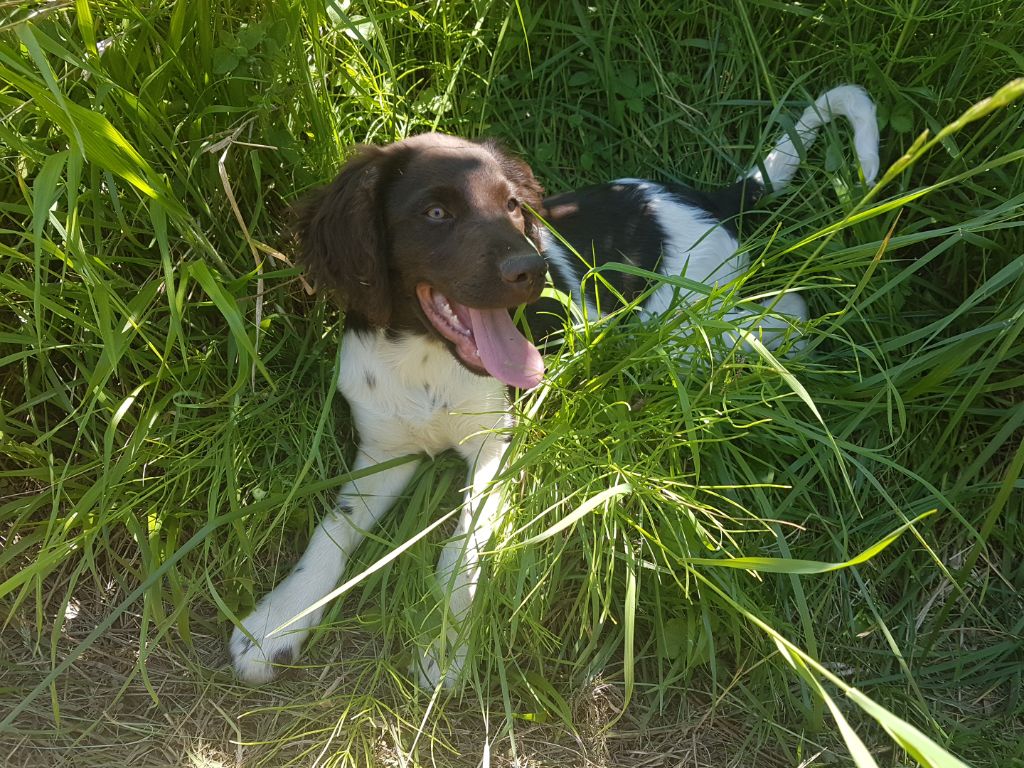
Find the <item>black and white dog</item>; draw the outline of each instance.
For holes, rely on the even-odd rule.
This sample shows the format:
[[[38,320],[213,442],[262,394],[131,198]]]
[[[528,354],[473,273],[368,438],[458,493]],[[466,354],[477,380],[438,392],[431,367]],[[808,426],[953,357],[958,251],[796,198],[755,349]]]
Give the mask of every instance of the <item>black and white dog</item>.
[[[624,272],[607,272],[608,287],[581,289],[581,276],[590,266],[621,262],[706,284],[723,284],[744,273],[749,257],[739,248],[732,219],[770,186],[777,190],[787,185],[800,163],[795,141],[807,148],[823,124],[840,115],[852,123],[857,154],[865,180],[871,184],[878,170],[878,133],[873,103],[861,88],[843,85],[824,94],[802,114],[792,137],[782,138],[757,169],[736,184],[709,194],[671,184],[628,179],[544,199],[530,167],[490,141],[475,142],[440,134],[421,135],[383,147],[362,146],[334,180],[305,206],[300,219],[301,259],[308,273],[339,298],[346,312],[338,386],[349,403],[360,440],[353,468],[356,472],[411,454],[456,450],[469,464],[468,486],[454,535],[441,552],[436,575],[448,600],[450,633],[423,652],[418,672],[422,685],[452,684],[466,662],[466,647],[456,631],[474,598],[480,572],[479,556],[503,510],[500,493],[490,489],[507,445],[495,429],[511,426],[506,387],[531,388],[540,383],[545,368],[539,351],[517,330],[509,311],[538,300],[549,269],[553,282],[596,318],[601,311],[642,295],[649,287],[645,280]],[[414,463],[405,461],[345,484],[334,509],[325,516],[297,565],[235,629],[229,645],[237,675],[249,682],[267,681],[298,658],[302,644],[322,616],[322,605],[293,622],[293,618],[332,592],[354,550],[400,496],[414,472]],[[726,316],[771,348],[779,346],[793,319],[807,320],[806,307],[798,294],[785,294],[766,310]],[[695,297],[663,283],[644,302],[645,315],[654,316]],[[550,315],[536,313],[530,320],[535,334],[550,322]],[[541,218],[580,254],[574,254],[543,225]]]

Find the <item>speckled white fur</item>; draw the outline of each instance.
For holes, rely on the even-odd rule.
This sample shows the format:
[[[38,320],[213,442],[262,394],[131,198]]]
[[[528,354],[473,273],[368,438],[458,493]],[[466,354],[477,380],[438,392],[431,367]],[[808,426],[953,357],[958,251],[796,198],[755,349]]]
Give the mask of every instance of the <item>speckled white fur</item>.
[[[348,401],[361,440],[353,472],[417,452],[432,455],[454,448],[470,465],[468,487],[455,532],[442,551],[437,568],[439,582],[449,597],[450,625],[457,626],[471,604],[480,574],[479,556],[500,513],[500,493],[488,491],[500,465],[506,445],[494,430],[511,423],[504,385],[492,378],[479,376],[467,371],[438,340],[420,335],[389,336],[382,330],[346,332],[342,342],[338,388]],[[408,462],[367,475],[343,486],[334,510],[319,524],[305,552],[290,574],[262,599],[232,636],[230,649],[238,677],[253,683],[266,682],[298,658],[303,643],[322,616],[322,607],[281,629],[287,622],[334,590],[350,556],[401,494],[415,470],[415,462]],[[425,650],[417,670],[422,685],[452,684],[466,659],[465,645],[452,631],[445,646]]]

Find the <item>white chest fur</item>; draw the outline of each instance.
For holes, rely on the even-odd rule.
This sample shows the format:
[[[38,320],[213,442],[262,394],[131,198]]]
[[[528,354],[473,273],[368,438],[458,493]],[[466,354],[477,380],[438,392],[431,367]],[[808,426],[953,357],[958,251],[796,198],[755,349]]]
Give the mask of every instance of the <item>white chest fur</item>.
[[[338,387],[349,403],[362,444],[405,454],[418,449],[432,456],[450,448],[465,448],[465,443],[477,434],[508,424],[508,407],[504,385],[493,378],[475,375],[459,364],[440,341],[421,335],[407,334],[390,337],[381,330],[346,331],[342,341]]]

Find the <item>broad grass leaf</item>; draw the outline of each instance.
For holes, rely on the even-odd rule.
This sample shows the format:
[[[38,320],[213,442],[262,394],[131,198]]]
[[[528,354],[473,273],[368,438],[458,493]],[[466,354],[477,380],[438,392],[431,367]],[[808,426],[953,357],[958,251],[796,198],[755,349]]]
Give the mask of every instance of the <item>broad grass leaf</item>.
[[[863,551],[846,561],[835,563],[788,558],[742,557],[726,559],[694,558],[682,558],[681,562],[691,565],[721,567],[771,573],[806,575],[819,574],[840,570],[865,563],[884,550],[904,533],[908,529],[937,512],[933,509],[920,515],[896,529]]]
[[[882,726],[902,748],[906,750],[919,764],[928,768],[971,768],[966,764],[941,747],[918,729],[875,702],[858,689],[852,687],[846,690],[846,695]]]

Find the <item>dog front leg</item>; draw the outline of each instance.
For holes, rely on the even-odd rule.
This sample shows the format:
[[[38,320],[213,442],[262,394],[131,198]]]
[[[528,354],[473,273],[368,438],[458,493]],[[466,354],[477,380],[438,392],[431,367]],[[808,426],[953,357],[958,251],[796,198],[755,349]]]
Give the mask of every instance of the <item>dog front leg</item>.
[[[476,594],[481,572],[480,557],[504,511],[502,489],[493,482],[501,467],[506,445],[492,435],[474,450],[467,445],[458,450],[470,465],[467,493],[454,534],[444,547],[438,561],[436,576],[446,603],[447,612],[442,621],[442,634],[423,651],[417,674],[422,688],[433,688],[440,682],[447,688],[451,688],[459,677],[465,665],[468,649],[463,625]]]
[[[323,605],[286,627],[282,626],[324,597],[337,585],[347,562],[365,536],[387,512],[404,489],[415,470],[416,462],[410,461],[372,474],[346,484],[340,493],[336,506],[318,525],[303,555],[289,575],[259,601],[254,611],[235,628],[230,643],[230,651],[237,675],[246,682],[261,683],[273,679],[281,667],[296,662],[303,642],[322,617]],[[398,457],[378,451],[368,452],[361,447],[352,469],[357,472]]]

